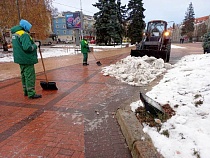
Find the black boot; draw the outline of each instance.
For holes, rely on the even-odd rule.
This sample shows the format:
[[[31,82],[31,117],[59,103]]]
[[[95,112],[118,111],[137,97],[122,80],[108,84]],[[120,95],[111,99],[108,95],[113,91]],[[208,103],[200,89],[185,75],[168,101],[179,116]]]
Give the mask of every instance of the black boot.
[[[42,98],[42,95],[38,94],[34,94],[36,95],[29,97],[29,99],[35,99]]]

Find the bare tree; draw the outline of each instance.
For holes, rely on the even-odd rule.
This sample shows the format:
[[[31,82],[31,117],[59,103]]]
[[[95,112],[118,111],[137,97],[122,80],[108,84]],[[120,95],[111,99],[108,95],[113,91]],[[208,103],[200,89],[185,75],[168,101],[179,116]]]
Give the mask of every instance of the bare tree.
[[[18,25],[19,23],[20,18],[28,20],[33,26],[31,32],[35,32],[36,38],[43,39],[49,36],[50,31],[49,30],[51,27],[51,20],[52,0],[15,0],[15,4],[13,0],[1,0],[0,3],[0,28],[5,29],[9,29],[13,26]]]

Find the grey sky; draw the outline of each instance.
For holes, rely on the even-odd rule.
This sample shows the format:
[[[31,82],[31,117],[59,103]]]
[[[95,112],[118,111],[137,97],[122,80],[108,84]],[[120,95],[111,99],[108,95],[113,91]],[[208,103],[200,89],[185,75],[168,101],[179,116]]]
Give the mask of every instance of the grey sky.
[[[143,5],[146,10],[144,13],[146,22],[150,20],[157,19],[161,19],[167,21],[173,21],[177,24],[180,24],[183,20],[185,16],[185,12],[186,12],[188,7],[189,7],[190,2],[192,2],[194,8],[195,18],[210,15],[210,7],[209,9],[210,4],[210,0],[143,0],[144,5]],[[81,6],[80,4],[80,0],[53,0],[53,6],[57,8],[58,8],[59,11],[76,11],[80,10],[82,5],[83,12],[88,15],[92,15],[96,12],[99,10],[97,8],[92,6],[92,4],[94,4],[99,1],[97,0],[81,0],[82,4]],[[126,4],[127,5],[129,0],[121,0],[122,4]]]

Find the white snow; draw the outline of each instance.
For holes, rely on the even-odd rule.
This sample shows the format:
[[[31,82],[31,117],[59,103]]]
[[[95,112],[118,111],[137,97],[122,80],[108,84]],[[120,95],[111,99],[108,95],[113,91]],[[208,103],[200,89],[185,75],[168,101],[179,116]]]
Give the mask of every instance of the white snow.
[[[166,158],[195,158],[200,156],[200,158],[209,158],[210,156],[210,88],[210,54],[203,54],[201,55],[192,55],[184,57],[181,61],[174,65],[174,68],[168,70],[163,79],[149,92],[146,95],[163,105],[168,103],[176,112],[176,115],[174,116],[166,122],[162,124],[162,128],[159,132],[154,128],[144,125],[144,132],[149,134],[155,146],[162,155]],[[139,101],[131,104],[131,108],[133,111],[140,105]],[[160,133],[167,130],[169,133],[169,138]]]
[[[166,68],[172,67],[172,66],[166,63],[165,65],[164,62],[162,59],[157,59],[153,57],[146,57],[148,56],[140,57],[133,57],[129,56],[125,58],[116,63],[106,67],[102,68],[103,75],[107,75],[112,76],[121,81],[124,82],[128,83],[130,85],[138,86],[145,85],[151,82],[157,78],[160,75],[165,72],[166,72]]]

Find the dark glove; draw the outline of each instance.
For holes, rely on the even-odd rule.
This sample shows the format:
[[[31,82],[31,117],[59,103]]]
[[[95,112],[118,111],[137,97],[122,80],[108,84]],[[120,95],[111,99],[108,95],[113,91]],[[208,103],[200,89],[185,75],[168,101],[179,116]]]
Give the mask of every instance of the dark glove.
[[[90,52],[90,50],[89,46],[87,46],[88,52]]]
[[[39,49],[41,45],[41,41],[35,41],[35,45],[36,44]]]

